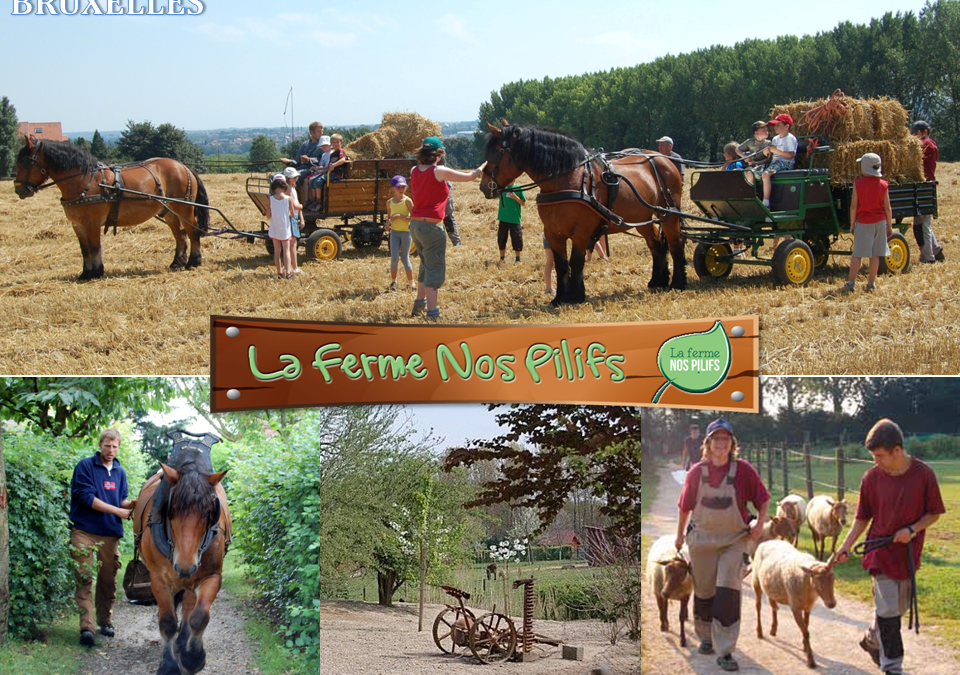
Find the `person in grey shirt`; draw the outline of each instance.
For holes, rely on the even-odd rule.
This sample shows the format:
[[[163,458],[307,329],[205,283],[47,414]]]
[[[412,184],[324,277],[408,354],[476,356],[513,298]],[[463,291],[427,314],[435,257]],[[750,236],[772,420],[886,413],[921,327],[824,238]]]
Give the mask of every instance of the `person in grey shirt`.
[[[672,150],[674,145],[672,137],[664,136],[657,140],[659,152],[663,155],[672,158],[679,171],[682,183],[684,180],[684,165],[682,161],[683,158],[677,153]]]

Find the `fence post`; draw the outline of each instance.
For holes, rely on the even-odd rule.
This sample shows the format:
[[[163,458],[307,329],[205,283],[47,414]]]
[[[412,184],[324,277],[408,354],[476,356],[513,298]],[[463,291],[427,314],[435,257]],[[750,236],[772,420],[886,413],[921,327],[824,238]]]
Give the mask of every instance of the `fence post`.
[[[839,442],[836,453],[836,461],[838,468],[838,483],[838,500],[841,501],[844,499],[845,491],[845,461],[843,445],[844,445],[844,432],[841,431]]]
[[[807,497],[808,500],[812,499],[814,495],[812,473],[810,439],[810,433],[805,431],[804,446],[805,470],[806,477]]]
[[[784,494],[789,495],[788,463],[788,458],[787,449],[784,444],[781,448],[782,471],[783,477]]]
[[[765,440],[765,451],[767,464],[768,484],[768,491],[772,491],[774,486],[773,483],[773,466],[771,449],[769,440]]]
[[[763,452],[758,444],[755,448],[754,452],[756,460],[755,465],[758,475],[762,478],[763,473],[762,470],[763,456]]]

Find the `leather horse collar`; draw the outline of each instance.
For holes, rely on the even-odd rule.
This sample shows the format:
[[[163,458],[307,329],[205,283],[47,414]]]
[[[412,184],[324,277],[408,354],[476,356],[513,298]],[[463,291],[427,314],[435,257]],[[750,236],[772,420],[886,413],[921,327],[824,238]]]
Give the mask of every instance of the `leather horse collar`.
[[[194,434],[181,430],[168,431],[166,435],[174,441],[174,447],[168,458],[169,466],[176,469],[192,463],[203,475],[213,474],[211,447],[222,439],[213,434]],[[173,563],[173,548],[170,536],[169,495],[170,483],[164,474],[152,498],[152,507],[147,523],[155,546],[161,554]],[[215,497],[216,509],[199,547],[197,556],[198,562],[212,543],[215,536],[220,529],[219,521],[222,509],[220,499]]]

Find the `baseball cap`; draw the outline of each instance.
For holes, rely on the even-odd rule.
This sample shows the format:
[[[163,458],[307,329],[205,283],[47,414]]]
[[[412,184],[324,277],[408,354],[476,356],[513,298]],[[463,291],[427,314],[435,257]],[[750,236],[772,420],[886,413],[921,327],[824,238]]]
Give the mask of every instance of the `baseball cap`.
[[[395,175],[391,180],[391,187],[406,187],[407,183],[406,179],[400,175]]]
[[[288,179],[293,178],[299,178],[299,173],[297,169],[293,167],[287,167],[282,173],[283,177]]]
[[[276,173],[271,176],[271,182],[278,180],[285,182],[285,179],[284,174],[280,173]]]
[[[793,119],[789,114],[784,113],[777,115],[774,119],[769,121],[767,125],[772,125],[778,122],[784,123],[791,126],[795,123]]]
[[[867,153],[857,160],[860,164],[863,175],[882,177],[881,168],[881,158],[878,154],[872,153]]]
[[[911,128],[911,134],[914,134],[920,131],[926,130],[930,131],[931,127],[929,123],[920,119],[919,121],[914,122]]]
[[[733,434],[733,428],[731,423],[722,418],[718,418],[710,423],[707,427],[705,437],[708,438],[714,433],[718,431],[725,431],[732,436]]]
[[[442,141],[439,137],[435,136],[431,136],[424,139],[422,147],[428,150],[435,150],[440,149],[445,147]]]
[[[319,145],[331,145],[331,137],[328,135],[322,135],[319,141]]]
[[[768,127],[768,122],[762,120],[758,120],[752,124],[751,129],[751,133],[755,133],[759,129]]]
[[[664,136],[660,138],[655,142],[659,143],[663,142],[668,144],[673,145],[673,139],[668,136]]]

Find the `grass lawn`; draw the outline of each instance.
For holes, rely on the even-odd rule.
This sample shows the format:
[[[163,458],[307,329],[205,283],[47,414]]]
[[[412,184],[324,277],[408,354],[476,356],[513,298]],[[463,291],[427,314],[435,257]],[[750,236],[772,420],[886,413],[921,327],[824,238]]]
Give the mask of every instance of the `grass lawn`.
[[[917,576],[918,594],[923,630],[932,632],[946,644],[960,645],[960,538],[957,534],[960,530],[960,460],[931,463],[936,472],[947,513],[928,530],[923,552],[922,567]],[[859,559],[836,568],[838,592],[872,603],[871,578],[859,565]],[[860,478],[870,465],[855,463],[845,465],[846,499],[848,506],[848,527],[852,524],[856,511]],[[814,481],[837,484],[836,467],[816,460],[812,468]],[[791,461],[790,470],[791,492],[805,495],[804,471],[802,463],[795,465]],[[809,528],[805,527],[801,529],[800,548],[812,552],[813,546]],[[782,495],[780,474],[775,470],[774,500],[779,499]],[[836,496],[836,492],[816,485],[815,493]],[[763,476],[766,481],[766,467],[762,466]]]

